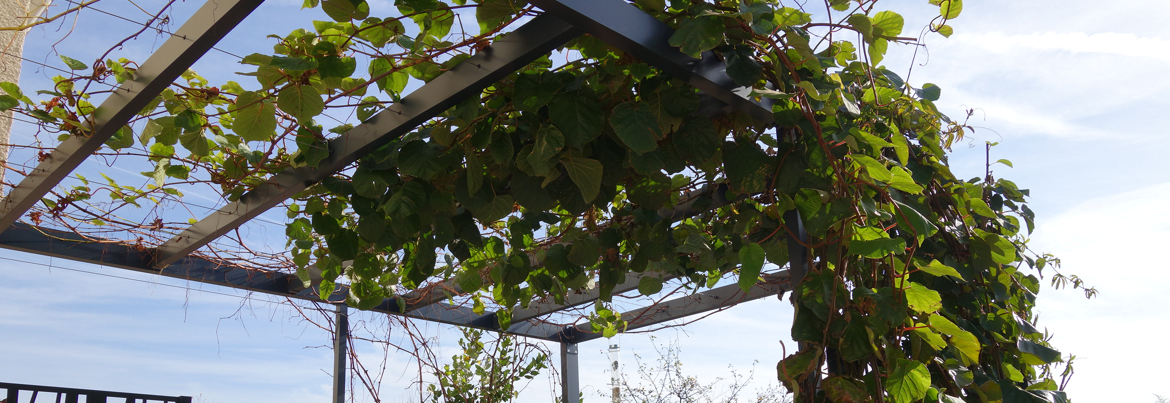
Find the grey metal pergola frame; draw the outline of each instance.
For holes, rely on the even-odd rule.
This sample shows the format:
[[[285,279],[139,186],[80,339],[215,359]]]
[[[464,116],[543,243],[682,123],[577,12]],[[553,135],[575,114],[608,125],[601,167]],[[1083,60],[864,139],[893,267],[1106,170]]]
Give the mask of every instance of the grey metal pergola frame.
[[[18,220],[142,109],[261,4],[263,0],[209,0],[139,68],[134,79],[126,81],[97,108],[91,136],[67,138],[0,202],[0,247],[20,251],[286,297],[338,304],[335,352],[334,402],[344,401],[346,335],[348,331],[345,286],[324,298],[317,294],[318,275],[309,288],[295,275],[224,264],[189,255],[312,185],[345,169],[364,155],[400,137],[453,106],[580,35],[589,34],[701,90],[705,114],[742,111],[762,123],[774,122],[768,99],[752,100],[749,89],[738,85],[726,75],[726,63],[710,51],[698,59],[687,56],[667,43],[674,29],[622,0],[529,0],[544,12],[356,127],[329,142],[330,155],[316,167],[289,168],[155,248],[144,249],[115,242],[94,242],[75,233],[37,227]],[[544,315],[599,299],[599,290],[566,296],[564,303],[539,302],[513,312],[512,326],[500,330],[495,313],[476,315],[471,308],[445,303],[448,293],[463,293],[456,284],[438,283],[405,295],[407,306],[399,306],[398,299],[385,299],[374,311],[558,342],[561,347],[562,402],[578,402],[577,344],[602,336],[591,332],[588,325],[558,326],[534,320]],[[764,281],[744,292],[736,285],[723,286],[623,313],[631,330],[782,293],[801,281],[808,265],[804,231],[795,210],[786,214],[790,255],[789,270],[766,276]],[[706,190],[715,207],[727,204],[723,187]],[[614,295],[636,289],[640,277],[631,274],[626,282],[615,287]],[[693,214],[682,209],[661,213],[667,220]]]

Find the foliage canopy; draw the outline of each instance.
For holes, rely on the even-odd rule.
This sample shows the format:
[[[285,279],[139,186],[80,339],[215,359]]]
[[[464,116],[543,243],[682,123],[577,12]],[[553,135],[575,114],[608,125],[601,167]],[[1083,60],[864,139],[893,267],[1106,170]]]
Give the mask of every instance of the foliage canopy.
[[[728,75],[758,99],[773,99],[774,125],[761,124],[740,112],[720,113],[705,107],[697,89],[588,35],[582,36],[295,197],[287,206],[288,263],[307,282],[310,265],[323,271],[322,296],[348,283],[350,304],[367,310],[404,289],[443,279],[455,281],[480,311],[489,303],[510,309],[598,286],[603,296],[592,318],[596,331],[611,335],[622,329],[621,317],[610,310],[613,287],[632,274],[644,274],[639,289],[645,296],[661,292],[663,281],[680,278],[688,289],[707,288],[733,276],[745,290],[757,282],[767,263],[784,266],[789,260],[787,220],[802,217],[811,266],[794,290],[796,351],[777,364],[778,377],[802,402],[1064,401],[1052,368],[1064,360],[1037,329],[1033,309],[1042,271],[1060,262],[1025,247],[1035,216],[1025,203],[1028,191],[990,173],[967,181],[955,177],[947,163],[947,151],[966,129],[937,110],[940,88],[928,83],[916,86],[881,65],[890,43],[909,43],[900,14],[876,9],[878,1],[824,0],[824,9],[772,0],[636,0],[637,7],[677,29],[669,43],[690,56],[713,51],[726,61]],[[351,113],[360,121],[399,101],[411,86],[434,79],[539,10],[518,0],[396,0],[398,15],[373,17],[365,0],[305,0],[305,8],[319,8],[331,19],[276,37],[272,53],[243,57],[247,79],[213,85],[190,70],[107,144],[106,154],[145,156],[153,165],[146,188],[85,182],[48,199],[30,218],[96,225],[141,225],[117,219],[118,207],[178,199],[181,184],[212,184],[230,201],[285,169],[317,166],[330,153],[325,142],[355,127],[324,123]],[[39,120],[44,129],[64,137],[85,135],[94,110],[90,83],[127,80],[138,65],[126,59],[97,60],[91,65],[62,56],[75,75],[59,78],[37,103],[6,83],[0,106]],[[961,0],[929,0],[939,14],[927,29],[948,37],[963,6]],[[160,222],[151,231],[180,228],[183,223]]]

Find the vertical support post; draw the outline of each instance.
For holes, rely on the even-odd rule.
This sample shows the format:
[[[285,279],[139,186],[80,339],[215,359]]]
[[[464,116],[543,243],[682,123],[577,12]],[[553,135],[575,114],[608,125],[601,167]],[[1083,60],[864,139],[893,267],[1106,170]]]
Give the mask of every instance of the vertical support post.
[[[334,353],[335,353],[333,389],[334,390],[333,403],[344,403],[346,395],[345,389],[347,369],[346,361],[347,349],[347,341],[349,333],[347,305],[343,303],[336,305],[336,324]]]
[[[561,342],[560,345],[562,388],[562,396],[561,403],[579,403],[580,392],[579,383],[578,352],[578,348],[576,343],[566,342]]]
[[[7,394],[6,399],[7,402],[17,403],[19,395],[19,389],[10,386],[7,390]]]

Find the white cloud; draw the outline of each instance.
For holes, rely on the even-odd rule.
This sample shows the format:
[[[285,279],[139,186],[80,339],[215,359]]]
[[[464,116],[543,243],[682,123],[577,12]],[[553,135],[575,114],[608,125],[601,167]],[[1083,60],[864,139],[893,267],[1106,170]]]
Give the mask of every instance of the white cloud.
[[[1024,34],[1006,34],[1002,32],[987,32],[985,33],[962,33],[954,35],[950,40],[958,42],[958,46],[977,46],[992,52],[1012,52],[1018,49],[1030,49],[1079,53],[1100,53],[1143,58],[1150,58],[1170,62],[1170,41],[1157,37],[1143,37],[1130,33],[1107,32],[1103,33],[1067,32],[1051,32]]]

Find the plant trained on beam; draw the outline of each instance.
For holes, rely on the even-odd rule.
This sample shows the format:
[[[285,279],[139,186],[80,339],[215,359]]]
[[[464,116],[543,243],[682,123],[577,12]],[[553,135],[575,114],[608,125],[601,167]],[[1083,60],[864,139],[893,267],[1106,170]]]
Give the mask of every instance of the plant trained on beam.
[[[970,128],[938,112],[939,87],[907,82],[880,64],[891,44],[919,45],[904,35],[904,18],[874,1],[826,0],[820,5],[758,0],[519,1],[397,0],[398,15],[372,16],[365,0],[305,0],[331,18],[278,37],[272,53],[244,56],[245,79],[213,85],[190,70],[105,143],[98,155],[143,155],[152,165],[148,187],[82,185],[55,193],[31,211],[29,220],[130,228],[165,266],[189,253],[215,254],[216,246],[202,247],[273,205],[286,207],[288,252],[260,256],[265,263],[293,271],[325,297],[343,284],[351,306],[368,309],[436,282],[483,314],[488,304],[504,308],[495,315],[499,328],[509,329],[512,312],[544,299],[561,305],[568,296],[600,291],[590,330],[611,337],[627,325],[611,304],[615,287],[637,275],[640,294],[658,295],[668,279],[681,279],[687,290],[701,291],[733,278],[745,293],[767,277],[765,264],[789,265],[797,349],[777,359],[777,376],[801,402],[1063,401],[1068,365],[1038,329],[1033,311],[1042,273],[1060,261],[1026,248],[1035,217],[1025,204],[1028,192],[987,170],[981,178],[959,180],[947,164],[947,152]],[[90,66],[68,58],[77,75],[59,78],[44,100],[36,103],[8,84],[0,106],[37,119],[63,139],[86,135],[93,114],[88,83],[131,79],[136,65],[128,60],[97,60]],[[230,205],[194,225],[158,214],[136,221],[109,212],[125,206],[176,200],[190,183],[214,187]],[[626,33],[640,29],[606,24],[606,14],[666,26],[666,54],[646,47]],[[927,30],[949,37],[963,6],[960,0],[929,0],[938,14]],[[1077,278],[1056,274],[1053,284],[1083,287]],[[99,190],[115,202],[92,201]],[[352,112],[357,121],[337,124]]]

